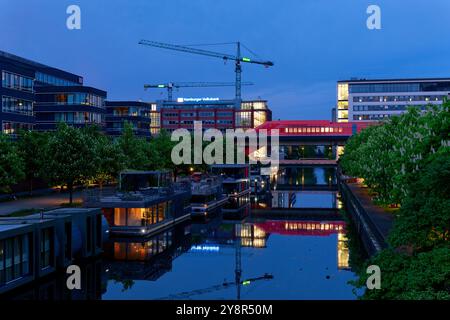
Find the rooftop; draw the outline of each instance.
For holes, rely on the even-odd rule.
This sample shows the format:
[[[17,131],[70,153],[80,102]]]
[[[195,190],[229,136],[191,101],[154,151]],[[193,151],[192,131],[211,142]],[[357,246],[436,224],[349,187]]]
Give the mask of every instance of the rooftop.
[[[83,83],[83,77],[80,76],[76,74],[69,72],[40,63],[19,56],[3,51],[0,50],[0,58],[8,59],[20,64],[24,65],[26,67],[33,67],[42,72],[47,72],[54,73],[54,72],[68,76],[71,78],[79,80],[78,82],[81,84]]]
[[[25,225],[15,224],[0,224],[0,232],[2,232],[10,230],[22,228]]]
[[[398,82],[402,83],[421,82],[443,82],[450,81],[450,78],[442,78],[436,77],[438,78],[404,78],[382,79],[371,79],[359,78],[344,80],[339,80],[338,83],[349,83],[353,84],[362,83],[385,83]]]

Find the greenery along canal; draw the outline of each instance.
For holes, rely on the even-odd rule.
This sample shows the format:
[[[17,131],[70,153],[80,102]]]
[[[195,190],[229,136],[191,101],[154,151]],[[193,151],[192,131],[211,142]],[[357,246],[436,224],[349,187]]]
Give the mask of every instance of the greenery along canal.
[[[352,176],[363,178],[373,195],[375,202],[383,206],[397,206],[399,210],[393,211],[395,222],[388,241],[389,247],[381,252],[365,264],[379,265],[382,275],[382,286],[380,290],[366,290],[365,299],[450,299],[450,125],[450,102],[446,101],[443,106],[430,107],[424,114],[417,109],[410,109],[408,113],[392,118],[384,123],[366,129],[351,138],[345,148],[341,163],[345,173]],[[367,276],[365,268],[361,268],[359,285],[364,286]]]

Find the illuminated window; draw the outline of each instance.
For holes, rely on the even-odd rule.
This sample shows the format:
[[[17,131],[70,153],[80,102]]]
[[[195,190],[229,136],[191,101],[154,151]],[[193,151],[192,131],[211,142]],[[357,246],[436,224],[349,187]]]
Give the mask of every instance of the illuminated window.
[[[349,92],[349,87],[348,83],[339,83],[338,86],[338,100],[348,100]]]

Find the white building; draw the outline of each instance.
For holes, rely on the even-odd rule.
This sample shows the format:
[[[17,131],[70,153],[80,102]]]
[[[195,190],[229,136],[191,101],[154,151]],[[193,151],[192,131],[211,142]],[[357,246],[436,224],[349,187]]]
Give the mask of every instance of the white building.
[[[337,86],[337,110],[333,110],[333,114],[334,120],[338,122],[359,121],[373,121],[382,120],[391,116],[400,114],[405,112],[409,106],[416,106],[423,109],[430,104],[442,104],[444,98],[448,98],[450,94],[450,78],[432,78],[428,79],[402,79],[370,80],[362,79],[338,81]]]

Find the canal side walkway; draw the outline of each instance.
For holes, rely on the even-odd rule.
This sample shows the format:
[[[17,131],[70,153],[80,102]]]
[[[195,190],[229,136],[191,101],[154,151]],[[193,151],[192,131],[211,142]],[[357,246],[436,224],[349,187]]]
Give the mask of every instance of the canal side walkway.
[[[369,194],[368,193],[368,189],[360,184],[356,183],[347,183],[348,187],[359,201],[361,205],[365,210],[368,216],[376,227],[378,231],[383,237],[386,243],[387,237],[393,225],[394,215],[381,207],[374,204]]]
[[[0,202],[0,217],[7,216],[11,214],[22,210],[37,209],[46,209],[44,210],[54,209],[60,207],[64,203],[69,203],[69,194],[64,192],[65,193],[55,193],[39,196],[30,197],[26,198],[18,198],[17,200],[13,200],[4,202]],[[78,202],[82,200],[82,191],[75,191],[73,195],[73,201]]]
[[[371,256],[383,249],[387,247],[387,238],[394,222],[394,215],[383,208],[374,204],[371,197],[368,192],[369,189],[358,183],[346,182],[345,180],[341,180],[340,189],[343,194],[344,201],[352,217],[367,253]]]

